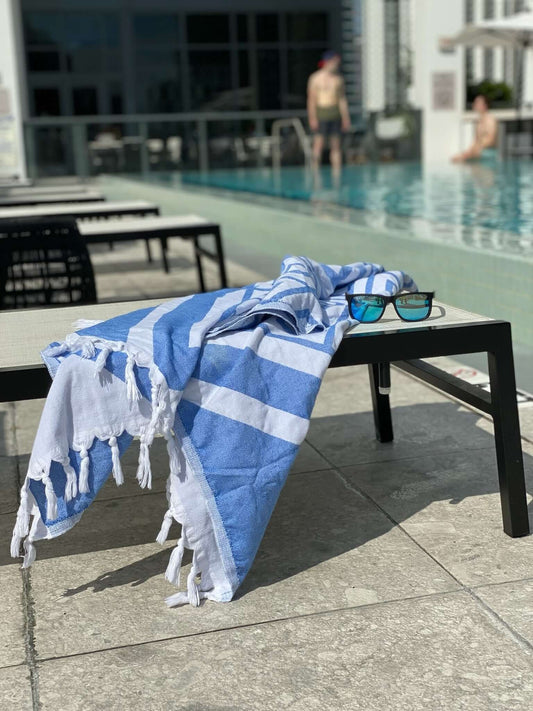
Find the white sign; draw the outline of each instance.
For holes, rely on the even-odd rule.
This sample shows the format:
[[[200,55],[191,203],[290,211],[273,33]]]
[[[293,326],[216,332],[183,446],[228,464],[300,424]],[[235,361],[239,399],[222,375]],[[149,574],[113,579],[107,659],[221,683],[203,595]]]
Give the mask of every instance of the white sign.
[[[455,102],[455,86],[456,78],[454,72],[432,72],[432,86],[433,110],[437,111],[446,110],[452,111],[456,109]]]

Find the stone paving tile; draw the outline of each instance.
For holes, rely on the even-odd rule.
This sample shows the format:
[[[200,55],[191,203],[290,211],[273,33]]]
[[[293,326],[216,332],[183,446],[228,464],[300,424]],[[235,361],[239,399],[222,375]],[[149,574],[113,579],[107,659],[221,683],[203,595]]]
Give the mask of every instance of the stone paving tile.
[[[26,666],[18,666],[16,667],[6,668],[0,669],[0,708],[4,711],[34,711],[32,699],[29,671]],[[56,709],[61,708],[56,705]]]
[[[457,589],[455,582],[372,505],[355,493],[348,490],[335,472],[327,471],[289,477],[254,564],[235,601],[229,604],[208,602],[199,609],[191,608],[167,609],[162,600],[176,589],[163,579],[169,553],[150,543],[142,544],[138,535],[129,547],[113,548],[113,535],[120,525],[148,529],[147,520],[154,517],[136,499],[114,501],[115,508],[107,510],[103,504],[95,504],[93,518],[103,530],[78,532],[78,538],[86,544],[83,554],[37,560],[32,572],[36,617],[36,646],[40,658],[193,633],[340,608]],[[64,544],[87,521],[83,520],[75,529],[63,536]],[[59,540],[40,544],[39,553],[47,546],[61,545]],[[89,548],[97,539],[99,547]]]
[[[15,432],[17,451],[18,455],[30,454],[43,408],[46,399],[36,399],[34,400],[21,401],[14,403],[15,409]]]
[[[0,456],[12,456],[16,454],[15,432],[14,423],[14,407],[13,403],[0,403]]]
[[[533,569],[533,536],[512,539],[503,532],[498,487],[495,452],[490,450],[430,455],[397,461],[385,462],[346,467],[342,471],[348,482],[366,492],[426,550],[465,585],[470,586],[506,581],[528,577]],[[527,454],[525,459],[529,491],[533,490],[533,459]]]
[[[22,601],[22,579],[19,566],[13,563],[3,566],[0,571],[0,667],[4,667],[23,663],[25,659],[24,636],[24,621]],[[4,546],[9,540],[3,539]]]
[[[0,456],[0,514],[12,512],[16,511],[18,507],[18,500],[19,482],[18,475],[17,458],[13,456]]]
[[[533,646],[533,578],[527,580],[517,581],[496,585],[476,588],[475,593],[484,602],[500,617]]]
[[[43,711],[54,710],[67,700],[69,711],[106,711],[111,708],[148,708],[152,711],[194,711],[234,711],[290,709],[296,711],[333,709],[375,711],[415,711],[431,709],[463,709],[467,711],[525,711],[530,705],[533,683],[531,659],[510,636],[501,631],[467,593],[452,594],[372,606],[181,639],[47,661],[39,667],[40,698]],[[67,684],[57,684],[58,679],[68,680]]]

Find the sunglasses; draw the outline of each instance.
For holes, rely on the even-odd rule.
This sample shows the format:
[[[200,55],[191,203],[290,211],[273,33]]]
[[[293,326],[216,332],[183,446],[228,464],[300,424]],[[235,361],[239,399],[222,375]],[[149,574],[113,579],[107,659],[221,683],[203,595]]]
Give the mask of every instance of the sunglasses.
[[[392,303],[396,312],[400,319],[410,322],[426,320],[430,315],[432,310],[432,302],[435,292],[411,292],[390,296],[385,296],[377,294],[346,294],[350,316],[361,323],[370,323],[378,321],[383,316],[387,303]]]

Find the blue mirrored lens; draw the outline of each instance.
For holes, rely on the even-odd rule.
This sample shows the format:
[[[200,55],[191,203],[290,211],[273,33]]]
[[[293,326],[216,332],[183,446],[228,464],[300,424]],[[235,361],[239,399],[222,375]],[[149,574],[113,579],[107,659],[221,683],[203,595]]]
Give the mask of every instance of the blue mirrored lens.
[[[360,322],[367,323],[377,321],[383,314],[385,306],[385,300],[378,295],[377,296],[370,295],[366,296],[355,296],[350,303],[350,313],[353,318]]]
[[[431,298],[426,294],[419,294],[415,293],[400,296],[395,300],[395,304],[398,315],[403,319],[407,321],[413,321],[422,320],[429,316],[431,309]]]

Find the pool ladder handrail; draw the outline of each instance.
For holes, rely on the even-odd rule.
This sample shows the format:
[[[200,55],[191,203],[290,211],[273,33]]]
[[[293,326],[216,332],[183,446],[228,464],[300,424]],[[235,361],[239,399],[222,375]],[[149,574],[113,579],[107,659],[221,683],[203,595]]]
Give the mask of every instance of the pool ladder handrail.
[[[306,166],[310,167],[312,163],[312,154],[309,139],[307,135],[302,120],[295,117],[293,118],[285,118],[279,119],[273,122],[271,131],[272,141],[272,165],[274,169],[279,170],[281,166],[281,128],[293,126],[300,145],[304,154]]]

